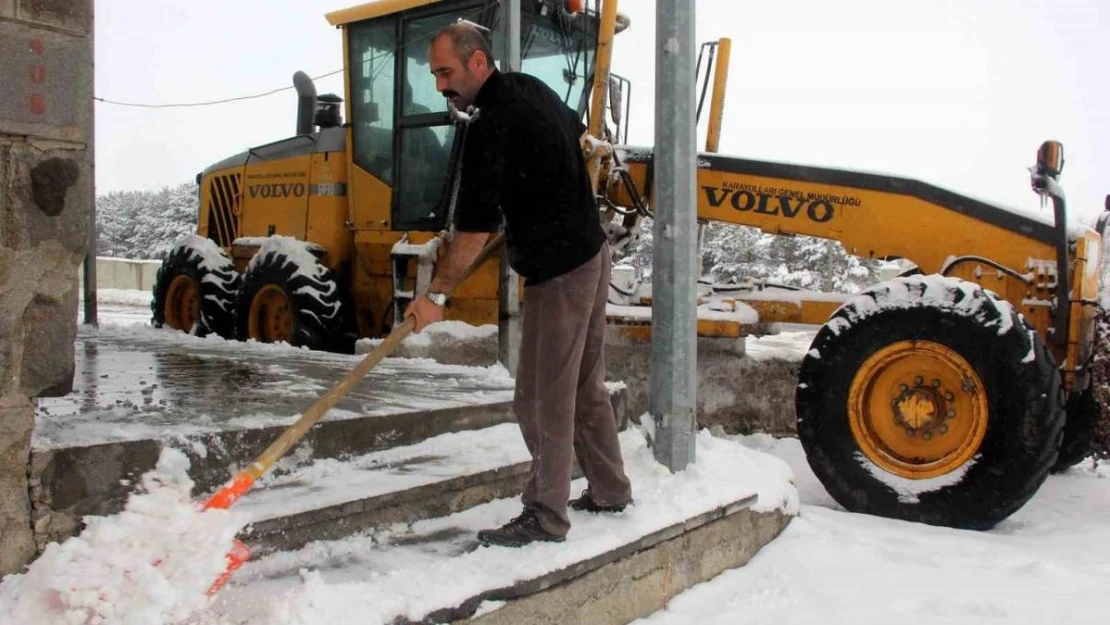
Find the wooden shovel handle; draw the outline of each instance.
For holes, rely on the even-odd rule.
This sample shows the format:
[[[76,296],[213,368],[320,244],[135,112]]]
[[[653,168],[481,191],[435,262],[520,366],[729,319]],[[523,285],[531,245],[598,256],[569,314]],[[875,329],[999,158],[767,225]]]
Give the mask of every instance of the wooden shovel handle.
[[[414,317],[408,317],[401,325],[393,329],[387,338],[370,352],[342,379],[310,406],[296,422],[292,425],[259,456],[216,493],[205,503],[204,508],[228,508],[240,498],[292,447],[343,397],[371,370],[398,346],[413,331],[416,322]],[[467,269],[460,284],[464,281],[497,252],[503,241],[503,236],[498,234],[493,237]]]

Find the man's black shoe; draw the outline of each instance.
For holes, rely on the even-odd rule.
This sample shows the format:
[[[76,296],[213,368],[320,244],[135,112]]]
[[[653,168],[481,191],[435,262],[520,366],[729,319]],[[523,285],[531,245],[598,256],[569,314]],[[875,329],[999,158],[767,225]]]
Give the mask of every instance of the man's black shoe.
[[[590,512],[595,513],[618,513],[623,511],[632,501],[606,506],[602,506],[595,502],[588,488],[577,498],[572,499],[568,502],[568,506],[573,510]]]
[[[537,511],[526,507],[522,514],[499,528],[479,531],[476,538],[484,545],[493,546],[520,547],[537,541],[548,542],[563,542],[566,538],[549,533],[541,527]]]

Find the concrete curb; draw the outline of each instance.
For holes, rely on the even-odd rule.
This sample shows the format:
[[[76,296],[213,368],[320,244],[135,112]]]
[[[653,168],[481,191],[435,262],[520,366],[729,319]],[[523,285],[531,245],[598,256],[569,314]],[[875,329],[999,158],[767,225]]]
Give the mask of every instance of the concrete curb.
[[[729,569],[743,565],[784,529],[793,517],[782,512],[754,512],[749,507],[754,498],[717,509],[654,533],[626,546],[568,568],[506,588],[485,592],[456,607],[429,614],[420,624],[450,622],[460,625],[556,625],[568,623],[588,623],[592,625],[621,625],[666,608],[667,602],[676,595]],[[471,616],[483,601],[507,601],[501,607],[477,617]],[[413,621],[398,621],[398,625],[413,625]]]

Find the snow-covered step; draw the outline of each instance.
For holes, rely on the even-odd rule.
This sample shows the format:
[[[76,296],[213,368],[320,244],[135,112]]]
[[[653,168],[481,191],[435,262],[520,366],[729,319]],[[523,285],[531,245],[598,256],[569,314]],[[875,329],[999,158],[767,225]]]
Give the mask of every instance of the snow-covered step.
[[[211,492],[272,443],[314,401],[352,368],[362,357],[304,351],[287,346],[225,341],[216,337],[202,339],[173,331],[136,327],[83,328],[78,339],[74,392],[39,403],[30,477],[37,540],[43,543],[62,540],[80,530],[86,515],[109,515],[120,511],[137,477],[153,468],[163,446],[175,447],[188,455],[198,500]],[[513,381],[501,366],[442,365],[427,359],[386,359],[333,408],[282,461],[287,468],[313,460],[354,457],[400,445],[410,445],[446,432],[482,428],[510,421]],[[614,402],[619,410],[622,391],[614,390]],[[472,491],[459,486],[459,496],[472,496]],[[445,514],[456,508],[441,506],[438,513]],[[400,501],[397,506],[414,505],[413,501]]]
[[[447,433],[413,444],[345,459],[320,459],[290,471],[279,471],[264,478],[234,507],[252,519],[244,537],[257,554],[300,548],[309,542],[342,538],[361,531],[452,514],[489,501],[519,494],[529,471],[529,457],[517,424],[509,423],[478,430]]]
[[[703,432],[698,435],[698,463],[675,475],[655,461],[643,430],[637,428],[621,433],[623,453],[637,503],[618,515],[571,512],[572,529],[565,543],[534,544],[518,549],[478,546],[475,532],[504,523],[521,511],[518,496],[503,498],[443,517],[388,526],[340,540],[311,543],[300,549],[260,556],[243,566],[204,617],[223,623],[372,624],[450,622],[465,619],[475,624],[586,623],[601,625],[625,623],[662,608],[672,596],[729,568],[742,565],[765,544],[773,539],[797,512],[798,500],[790,468],[778,459]],[[495,448],[503,460],[511,463],[524,448],[508,425],[487,430],[454,434],[423,443],[455,456],[458,463],[480,470],[486,465],[477,458]],[[312,482],[353,476],[353,467],[321,467]],[[271,504],[258,499],[250,505],[252,514],[264,514]],[[396,462],[412,455],[394,449]],[[381,457],[364,459],[370,467]],[[586,485],[579,479],[573,489]]]

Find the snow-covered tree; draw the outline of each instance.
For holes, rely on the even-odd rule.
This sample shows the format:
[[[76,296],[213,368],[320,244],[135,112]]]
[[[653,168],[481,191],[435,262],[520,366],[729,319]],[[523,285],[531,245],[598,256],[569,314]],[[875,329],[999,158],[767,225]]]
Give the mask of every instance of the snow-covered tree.
[[[766,234],[755,228],[716,223],[704,224],[703,243],[701,249],[701,265],[702,275],[718,283],[738,282],[746,278],[756,279],[814,290],[853,293],[879,281],[880,263],[876,260],[860,258],[847,253],[841,244],[835,241],[801,236],[796,237]],[[648,273],[651,265],[653,241],[651,220],[643,220],[641,239],[633,254],[622,264],[637,264]]]
[[[196,221],[198,209],[198,192],[196,183],[186,183],[173,188],[165,187],[156,191],[118,191],[98,196],[96,201],[98,238],[97,255],[127,258],[163,258],[173,243],[182,236],[196,231]]]

